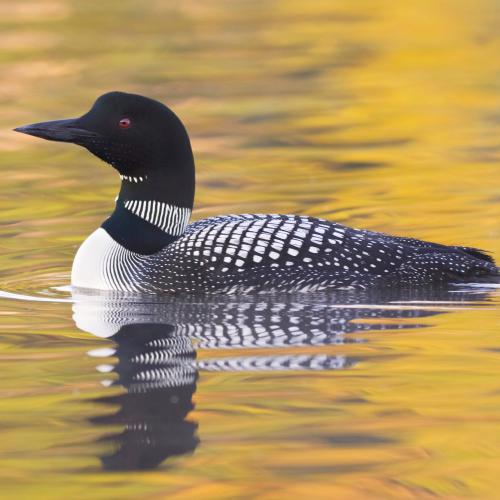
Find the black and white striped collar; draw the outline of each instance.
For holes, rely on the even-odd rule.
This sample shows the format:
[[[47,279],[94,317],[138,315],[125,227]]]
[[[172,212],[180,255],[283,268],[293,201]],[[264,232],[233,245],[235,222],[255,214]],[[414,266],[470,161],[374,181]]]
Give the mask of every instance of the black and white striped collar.
[[[175,206],[167,203],[154,200],[125,200],[123,203],[125,208],[134,214],[165,232],[174,236],[179,236],[183,234],[189,222],[191,211],[189,208]]]

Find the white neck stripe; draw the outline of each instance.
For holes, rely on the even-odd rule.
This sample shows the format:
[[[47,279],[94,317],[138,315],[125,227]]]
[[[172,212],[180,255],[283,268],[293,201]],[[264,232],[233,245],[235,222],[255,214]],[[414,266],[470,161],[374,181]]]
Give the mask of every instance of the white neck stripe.
[[[147,179],[147,175],[143,176],[138,176],[138,177],[122,175],[120,174],[121,181],[122,180],[126,180],[132,183],[137,183],[142,182]]]
[[[142,201],[140,200],[128,200],[124,202],[125,208],[145,220],[156,226],[167,233],[175,236],[179,236],[183,234],[188,223],[191,213],[190,208],[184,208],[153,200]]]

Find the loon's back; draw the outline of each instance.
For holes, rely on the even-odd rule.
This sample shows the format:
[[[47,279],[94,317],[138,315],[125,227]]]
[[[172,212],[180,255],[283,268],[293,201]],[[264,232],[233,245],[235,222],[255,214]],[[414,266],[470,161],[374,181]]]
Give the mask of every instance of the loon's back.
[[[408,238],[400,238],[378,233],[350,228],[326,220],[302,216],[245,214],[213,217],[190,224],[183,235],[160,251],[151,255],[142,255],[126,250],[111,239],[98,250],[91,237],[84,257],[76,256],[72,282],[76,286],[150,292],[193,293],[234,293],[268,291],[306,291],[377,286],[411,286],[454,281],[477,281],[488,275],[497,275],[497,268],[490,257],[476,249],[446,246]],[[91,254],[95,262],[101,262],[99,287],[89,282],[89,271],[79,272],[79,268],[87,262]],[[98,251],[105,254],[98,258]]]

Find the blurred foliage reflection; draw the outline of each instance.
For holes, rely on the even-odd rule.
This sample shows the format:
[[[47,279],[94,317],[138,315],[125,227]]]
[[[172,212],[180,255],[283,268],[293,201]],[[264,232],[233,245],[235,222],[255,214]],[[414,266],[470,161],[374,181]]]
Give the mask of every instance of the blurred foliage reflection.
[[[78,244],[110,211],[119,182],[113,171],[79,148],[42,142],[10,132],[15,126],[40,120],[68,117],[84,112],[98,95],[111,89],[150,95],[170,105],[189,127],[197,162],[198,185],[195,218],[230,212],[295,212],[330,218],[351,225],[449,243],[483,247],[500,258],[500,32],[500,3],[495,0],[423,0],[418,2],[295,0],[150,1],[0,0],[0,172],[0,288],[13,292],[59,296],[51,287],[68,284],[71,261]],[[272,346],[272,356],[318,355],[349,360],[348,369],[316,371],[208,371],[196,374],[183,386],[183,411],[153,425],[184,430],[184,454],[174,453],[154,471],[102,473],[99,457],[123,457],[113,448],[117,436],[130,437],[118,406],[134,400],[126,382],[102,386],[95,359],[85,355],[91,349],[111,348],[113,342],[96,338],[74,328],[69,304],[0,300],[0,357],[3,369],[0,468],[3,495],[20,498],[200,497],[205,498],[352,497],[493,497],[499,483],[499,295],[482,293],[453,304],[453,295],[428,298],[424,309],[450,313],[393,319],[384,307],[382,318],[362,318],[359,323],[398,322],[415,328],[380,329],[360,337],[361,326],[350,331],[352,342],[326,345]],[[201,346],[186,362],[190,369],[209,355]],[[244,355],[269,356],[269,348],[252,345]],[[178,397],[176,389],[166,388],[164,398]],[[112,372],[122,377],[120,359]]]

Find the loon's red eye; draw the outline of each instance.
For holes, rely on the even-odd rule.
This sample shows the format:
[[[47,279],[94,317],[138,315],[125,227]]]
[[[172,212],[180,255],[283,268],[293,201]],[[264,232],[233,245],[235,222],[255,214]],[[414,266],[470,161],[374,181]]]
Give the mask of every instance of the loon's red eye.
[[[128,118],[122,118],[119,122],[119,127],[123,129],[126,129],[130,128],[131,124],[131,120]]]

